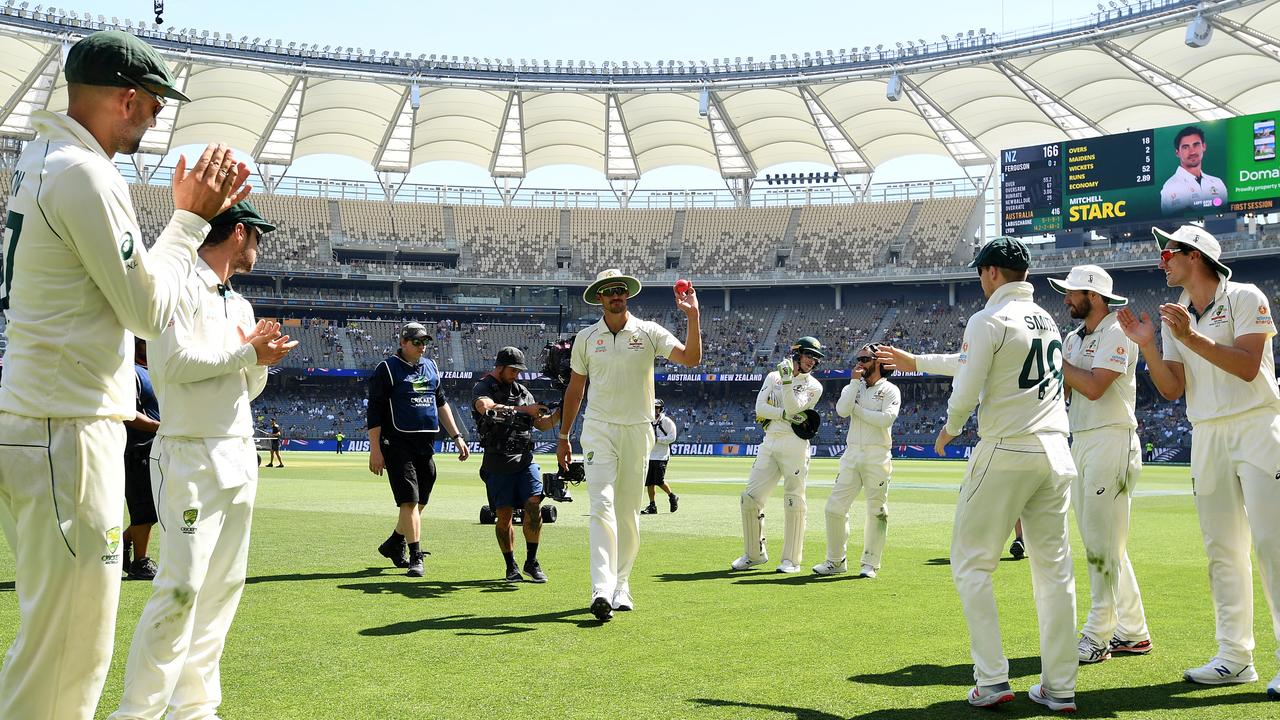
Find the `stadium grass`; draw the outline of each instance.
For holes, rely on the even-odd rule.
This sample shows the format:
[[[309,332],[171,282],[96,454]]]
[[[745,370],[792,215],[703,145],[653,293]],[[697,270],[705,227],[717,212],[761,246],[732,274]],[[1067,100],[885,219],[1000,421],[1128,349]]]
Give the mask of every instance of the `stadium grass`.
[[[668,476],[682,503],[673,516],[659,492],[660,515],[642,517],[642,549],[631,584],[638,607],[602,626],[588,614],[586,487],[573,488],[577,502],[559,505],[559,522],[546,526],[539,556],[551,582],[504,584],[492,527],[477,524],[484,494],[475,463],[439,457],[441,474],[425,520],[426,578],[410,580],[375,553],[392,526],[394,510],[385,481],[368,473],[364,454],[286,453],[286,469],[263,469],[253,533],[249,583],[223,658],[224,720],[336,718],[798,718],[935,718],[984,716],[963,701],[972,679],[966,632],[947,562],[953,504],[963,465],[955,462],[898,462],[891,494],[889,542],[879,579],[819,578],[807,570],[824,556],[823,508],[836,467],[834,459],[813,461],[804,574],[785,576],[772,572],[780,549],[780,490],[767,508],[772,563],[759,572],[729,573],[727,564],[741,553],[738,497],[750,459],[674,458]],[[1182,669],[1205,662],[1215,652],[1212,604],[1186,467],[1152,467],[1140,482],[1130,546],[1156,649],[1147,657],[1123,657],[1081,668],[1077,697],[1082,718],[1275,718],[1280,704],[1266,701],[1265,683],[1277,670],[1262,588],[1256,588],[1259,683],[1210,689],[1181,682]],[[1005,718],[1048,714],[1025,695],[1039,677],[1038,645],[1028,562],[1005,561],[995,576],[1002,628],[1017,700],[998,711]],[[151,585],[127,581],[122,589],[116,651],[97,717],[105,718],[119,701],[128,644]],[[10,643],[17,623],[16,599],[9,581],[0,586],[0,643]],[[1087,612],[1087,578],[1077,535],[1075,546],[1080,618]],[[861,502],[852,514],[851,567],[861,551]],[[13,578],[12,555],[0,545],[0,578]]]

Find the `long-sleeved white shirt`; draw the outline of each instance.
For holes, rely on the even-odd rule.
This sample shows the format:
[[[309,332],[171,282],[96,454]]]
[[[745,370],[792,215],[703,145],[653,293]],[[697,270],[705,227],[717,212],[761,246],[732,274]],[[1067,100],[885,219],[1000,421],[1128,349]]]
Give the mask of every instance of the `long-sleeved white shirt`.
[[[256,352],[252,346],[241,341],[239,330],[249,334],[256,324],[251,304],[238,293],[225,286],[204,260],[199,260],[195,271],[184,289],[172,321],[161,337],[148,347],[148,359],[163,421],[157,434],[162,437],[202,439],[231,437],[252,438],[253,430],[250,401],[262,392],[266,384],[267,368],[257,364]]]
[[[755,413],[758,419],[768,420],[765,426],[766,434],[793,434],[787,419],[796,414],[816,407],[823,391],[822,384],[809,374],[795,375],[791,384],[784,385],[778,372],[774,371],[767,375],[755,401]]]
[[[38,137],[25,147],[14,173],[3,245],[6,269],[2,291],[6,310],[8,343],[0,401],[0,410],[30,417],[106,417],[123,420],[135,417],[135,384],[132,334],[151,340],[161,334],[177,306],[178,295],[195,262],[197,249],[210,227],[200,216],[178,210],[150,251],[146,250],[131,202],[127,184],[98,142],[83,126],[65,115],[39,111],[32,116]]]
[[[677,437],[677,427],[675,422],[664,413],[652,423],[655,434],[655,444],[649,459],[659,461],[668,461],[670,456],[670,447]]]
[[[1025,282],[1010,282],[997,288],[983,309],[971,316],[967,324],[949,401],[945,431],[952,436],[959,436],[968,418],[980,401],[978,435],[986,440],[1049,433],[1068,434],[1068,419],[1063,397],[1061,335],[1052,317],[1034,302],[1032,284]]]
[[[851,418],[846,441],[851,446],[871,446],[888,448],[892,445],[891,428],[900,411],[901,394],[898,388],[882,377],[875,384],[868,386],[863,379],[852,380],[842,391],[836,405],[837,416]]]

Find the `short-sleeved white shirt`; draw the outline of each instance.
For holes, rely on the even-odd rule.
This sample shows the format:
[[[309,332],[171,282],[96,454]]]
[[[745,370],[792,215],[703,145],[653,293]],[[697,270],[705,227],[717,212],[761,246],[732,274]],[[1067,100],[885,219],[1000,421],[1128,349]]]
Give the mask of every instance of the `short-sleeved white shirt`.
[[[1125,336],[1117,321],[1117,315],[1113,312],[1104,317],[1092,333],[1087,333],[1084,326],[1067,334],[1064,341],[1065,357],[1070,364],[1083,370],[1101,369],[1120,373],[1098,400],[1091,400],[1079,392],[1072,392],[1068,413],[1072,433],[1106,427],[1137,427],[1135,411],[1136,395],[1136,369],[1138,356],[1137,345]]]
[[[1266,296],[1255,285],[1235,282],[1222,278],[1209,308],[1198,317],[1191,311],[1193,328],[1216,343],[1231,346],[1240,336],[1263,333],[1269,340],[1264,349],[1258,374],[1252,381],[1246,382],[1211,363],[1186,347],[1169,332],[1163,333],[1162,341],[1164,361],[1183,363],[1186,383],[1187,418],[1193,423],[1227,417],[1267,406],[1280,410],[1280,390],[1277,385],[1271,339],[1276,333],[1275,323]],[[1190,310],[1190,294],[1184,290],[1178,301]]]
[[[611,332],[603,319],[578,333],[571,355],[571,369],[588,378],[586,419],[625,425],[652,423],[655,402],[654,363],[656,357],[667,357],[680,344],[676,337],[657,323],[638,319],[629,315],[625,326],[616,334]]]

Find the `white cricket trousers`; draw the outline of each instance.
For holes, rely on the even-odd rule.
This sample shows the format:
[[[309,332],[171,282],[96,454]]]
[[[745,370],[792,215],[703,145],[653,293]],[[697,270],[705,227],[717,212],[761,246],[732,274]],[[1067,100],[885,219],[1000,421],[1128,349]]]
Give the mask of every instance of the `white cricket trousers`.
[[[1253,663],[1254,634],[1252,566],[1250,558],[1250,534],[1256,548],[1265,595],[1269,605],[1274,633],[1280,646],[1280,414],[1273,409],[1260,409],[1225,418],[1199,422],[1193,426],[1191,469],[1195,501],[1208,562],[1208,571],[1215,610],[1218,656],[1239,663]]]
[[[798,565],[802,562],[807,509],[805,492],[809,461],[809,442],[789,431],[785,433],[766,433],[750,472],[746,488],[740,498],[743,524],[744,552],[749,559],[759,562],[765,554],[765,536],[764,507],[780,479],[784,483],[784,534],[781,560],[788,560]]]
[[[112,720],[158,720],[167,715],[168,720],[206,720],[214,717],[221,700],[219,664],[226,638],[245,584],[252,512],[257,486],[257,470],[251,440],[245,439],[237,456],[211,453],[205,441],[157,437],[151,453],[152,480],[160,529],[160,562],[152,593],[137,625],[128,656],[122,701]],[[218,476],[240,482],[238,486],[222,488]]]
[[[20,720],[88,720],[93,717],[110,664],[121,576],[120,553],[124,495],[124,427],[119,421],[103,418],[47,419],[0,413],[0,523],[14,556],[19,625],[0,672],[0,718]]]
[[[1078,474],[1072,485],[1072,502],[1086,554],[1091,598],[1090,610],[1081,632],[1105,648],[1114,636],[1129,641],[1146,640],[1150,638],[1138,584],[1127,551],[1132,493],[1141,472],[1140,447],[1135,431],[1127,427],[1105,427],[1073,433],[1071,450]]]
[[[838,474],[825,508],[827,541],[826,560],[837,564],[845,560],[849,529],[848,523],[850,507],[861,492],[865,495],[866,513],[864,525],[864,546],[861,563],[879,571],[887,538],[888,518],[887,494],[892,471],[891,451],[883,446],[863,445],[848,447],[840,461]]]
[[[1065,697],[1074,695],[1077,673],[1075,586],[1068,527],[1070,485],[1076,473],[1064,434],[979,440],[969,461],[956,508],[951,549],[952,574],[968,625],[975,680],[979,686],[1008,682],[1008,662],[1003,650],[992,579],[1010,529],[1020,517],[1032,570],[1033,592],[1039,624],[1042,667],[1041,685],[1051,697]]]
[[[585,470],[590,509],[589,532],[589,562],[593,596],[612,600],[617,589],[628,588],[629,579],[639,548],[639,512],[644,506],[644,482],[650,453],[656,443],[652,426],[648,423],[624,425],[585,419],[580,442],[585,456]]]

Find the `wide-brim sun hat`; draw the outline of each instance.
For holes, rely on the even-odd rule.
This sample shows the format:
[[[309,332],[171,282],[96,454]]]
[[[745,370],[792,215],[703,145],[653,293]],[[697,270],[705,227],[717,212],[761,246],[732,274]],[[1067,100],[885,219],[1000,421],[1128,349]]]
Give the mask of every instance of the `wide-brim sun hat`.
[[[638,279],[624,274],[618,268],[611,268],[599,272],[594,282],[586,288],[583,294],[583,300],[590,305],[602,305],[596,296],[601,289],[615,285],[624,285],[628,291],[628,298],[635,297],[640,291],[642,287],[641,283]]]
[[[1185,225],[1170,233],[1155,227],[1152,228],[1152,233],[1161,250],[1167,249],[1168,245],[1174,242],[1200,251],[1218,273],[1230,280],[1232,271],[1220,261],[1221,253],[1221,246],[1215,237],[1202,228],[1191,225]]]
[[[1109,306],[1119,307],[1127,304],[1127,298],[1118,295],[1113,292],[1113,281],[1110,275],[1101,267],[1094,265],[1074,266],[1066,278],[1062,280],[1048,277],[1048,282],[1053,289],[1064,295],[1071,291],[1089,291],[1096,292],[1106,300]]]

